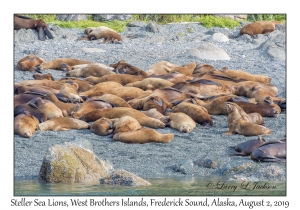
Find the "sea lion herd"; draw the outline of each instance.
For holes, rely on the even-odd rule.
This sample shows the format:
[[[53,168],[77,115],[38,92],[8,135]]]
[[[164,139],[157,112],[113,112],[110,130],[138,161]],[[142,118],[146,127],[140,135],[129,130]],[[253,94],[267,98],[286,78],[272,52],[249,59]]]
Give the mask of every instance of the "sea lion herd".
[[[69,58],[59,58],[49,61],[31,54],[18,61],[17,68],[22,71],[29,71],[34,72],[32,80],[26,80],[14,84],[14,133],[22,137],[30,138],[36,130],[47,130],[62,131],[72,129],[88,129],[96,135],[104,136],[109,135],[116,141],[127,143],[146,143],[150,142],[165,143],[169,142],[174,138],[174,134],[164,134],[157,132],[154,128],[163,128],[167,126],[185,133],[191,132],[197,125],[210,128],[213,124],[212,115],[227,115],[228,131],[224,135],[238,134],[248,136],[270,135],[272,131],[264,126],[264,117],[277,117],[286,106],[286,102],[284,98],[277,97],[278,88],[271,84],[272,79],[265,75],[251,74],[242,70],[231,70],[226,67],[218,70],[208,64],[199,64],[192,62],[183,65],[179,65],[164,61],[153,64],[149,69],[145,71],[122,60],[107,66],[105,64]],[[49,69],[66,71],[65,77],[55,80],[50,73],[44,75],[41,71]],[[261,161],[266,160],[257,153],[254,159]],[[36,75],[35,70],[41,73]]]

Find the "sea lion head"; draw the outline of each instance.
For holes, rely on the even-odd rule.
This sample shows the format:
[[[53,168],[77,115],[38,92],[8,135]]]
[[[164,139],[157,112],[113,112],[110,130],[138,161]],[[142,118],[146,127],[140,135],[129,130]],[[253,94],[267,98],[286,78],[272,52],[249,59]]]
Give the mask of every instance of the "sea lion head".
[[[32,54],[29,55],[23,58],[19,61],[18,60],[17,67],[19,70],[30,71],[35,71],[37,66],[38,66],[44,62],[44,59],[39,58]]]
[[[143,109],[145,111],[155,108],[158,112],[163,113],[164,113],[167,107],[166,102],[161,98],[157,96],[151,96],[144,102]]]
[[[188,133],[192,131],[193,130],[190,125],[186,124],[185,124],[181,126],[179,130],[180,132],[184,133]]]

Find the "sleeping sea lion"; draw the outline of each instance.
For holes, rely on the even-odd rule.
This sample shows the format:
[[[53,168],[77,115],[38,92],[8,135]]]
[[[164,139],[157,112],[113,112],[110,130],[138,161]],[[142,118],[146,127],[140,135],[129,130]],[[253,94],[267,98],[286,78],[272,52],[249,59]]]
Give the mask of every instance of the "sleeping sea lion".
[[[49,73],[45,74],[34,74],[33,77],[35,80],[49,80],[54,81],[54,80],[53,76]]]
[[[32,106],[35,106],[37,109],[46,114],[48,120],[57,117],[63,117],[63,114],[61,110],[52,102],[45,99],[43,99],[39,97],[33,99],[28,103]]]
[[[139,75],[145,77],[149,76],[148,75],[147,73],[137,67],[125,62],[126,61],[122,60],[116,63],[110,64],[110,67],[112,67],[116,70],[113,70],[117,73],[115,74],[122,74]]]
[[[113,121],[110,119],[102,117],[103,118],[101,118],[97,120],[91,125],[90,130],[95,134],[101,136],[105,136],[110,134],[113,133]]]
[[[86,114],[80,118],[79,119],[84,121],[89,122],[95,121],[100,118],[103,117],[110,118],[108,119],[120,118],[124,116],[130,116],[134,118],[143,126],[145,126],[153,128],[161,128],[165,127],[165,124],[159,120],[149,117],[137,110],[131,108],[123,107],[113,107],[115,108],[99,109],[95,110]]]
[[[172,112],[180,112],[184,113],[189,116],[196,122],[200,124],[206,126],[204,125],[210,124],[212,127],[213,123],[211,116],[210,116],[205,108],[201,106],[186,102],[182,102],[172,108]]]
[[[246,142],[241,143],[233,147],[235,151],[235,153],[231,153],[230,155],[235,155],[246,156],[250,155],[253,150],[261,146],[266,143],[265,139],[263,137],[259,136],[258,139],[250,140]]]
[[[173,86],[175,84],[171,82],[170,81],[159,78],[146,78],[140,81],[135,82],[126,84],[125,87],[136,87],[141,89],[145,91],[146,90],[153,90],[161,88]]]
[[[29,113],[24,112],[26,113],[17,115],[14,119],[14,134],[16,134],[22,137],[29,138],[33,135],[39,123],[39,120],[35,117]]]
[[[125,132],[134,131],[142,128],[142,127],[138,121],[134,118],[130,116],[125,116],[117,119],[113,119],[114,123],[113,124],[113,130],[114,134],[121,132]]]
[[[168,125],[173,128],[178,130],[183,133],[187,133],[192,131],[196,126],[196,122],[189,116],[184,113],[180,112],[176,112],[178,113],[168,113],[167,115],[170,119],[169,123],[166,125]]]
[[[118,87],[122,87],[122,85],[121,84],[116,82],[108,81],[109,82],[105,82],[94,85],[95,86],[86,91],[80,93],[79,95],[82,96],[90,97],[95,96],[100,96],[102,95],[111,92],[109,91]]]
[[[17,68],[20,70],[27,71],[35,71],[37,66],[38,66],[44,62],[45,62],[45,60],[41,58],[37,57],[33,54],[30,54],[25,57],[19,60],[17,64]]]
[[[78,92],[83,92],[88,90],[92,88],[93,87],[95,86],[87,81],[83,80],[79,78],[68,77],[64,77],[62,78],[61,78],[57,81],[60,81],[64,83],[77,83],[78,85]]]
[[[139,75],[121,74],[108,74],[101,77],[98,77],[90,76],[86,78],[85,77],[85,81],[92,82],[90,83],[96,84],[104,82],[111,81],[119,83],[122,85],[126,85],[126,84],[134,82],[143,80],[144,78],[143,76]]]
[[[71,113],[76,111],[78,108],[79,107],[78,104],[69,103],[65,103],[61,101],[52,93],[47,93],[43,98],[50,101],[56,105],[62,112],[64,116],[71,116]]]
[[[153,129],[145,128],[141,128],[141,129],[133,131],[126,132],[122,132],[116,133],[113,137],[114,140],[116,141],[120,141],[126,143],[140,143],[140,144],[153,142],[158,143],[167,143],[171,141],[174,137],[174,134],[162,134]]]
[[[116,73],[112,71],[113,69],[113,68],[105,66],[106,65],[101,66],[92,64],[88,64],[86,67],[77,69],[71,70],[66,73],[66,76],[71,77],[83,77],[85,78],[89,76],[101,77],[108,74],[114,74]]]
[[[286,143],[281,141],[270,141],[272,142],[268,142],[252,151],[250,155],[250,158],[253,160],[261,162],[286,162]]]
[[[157,119],[161,121],[166,124],[169,122],[170,118],[171,117],[167,116],[164,115],[160,112],[155,109],[157,108],[152,108],[146,111],[140,111],[143,113],[147,116],[150,117]]]
[[[157,75],[166,74],[172,71],[175,68],[180,66],[175,64],[174,64],[167,61],[161,61],[157,63],[152,65],[151,66],[146,72],[148,75],[155,74]]]
[[[87,28],[83,31],[86,33],[88,33],[88,35],[84,37],[76,39],[79,40],[86,40],[90,41],[94,40],[101,39],[103,38],[105,43],[111,42],[116,43],[121,41],[121,36],[114,30],[105,26],[95,27],[97,28],[91,27]]]
[[[45,130],[58,131],[64,131],[72,129],[86,129],[90,128],[90,124],[80,120],[72,118],[66,117],[56,117],[39,124],[37,128],[38,130],[47,131]]]
[[[96,100],[102,100],[113,105],[113,107],[125,107],[132,108],[125,100],[118,96],[111,94],[105,94],[101,96],[97,96],[91,97],[91,99]]]
[[[83,102],[83,100],[78,94],[78,89],[79,87],[77,83],[69,82],[71,83],[67,82],[69,83],[64,83],[61,87],[59,91],[59,92],[67,97],[72,103]]]
[[[171,70],[171,72],[178,72],[187,76],[192,76],[193,73],[196,66],[196,63],[195,62],[191,62],[183,66],[179,67],[177,67]]]
[[[187,76],[178,72],[169,72],[171,73],[163,74],[152,74],[147,77],[148,78],[159,78],[170,81],[171,82],[175,84],[181,82],[186,82],[187,80],[191,80],[195,77],[189,76]]]
[[[43,80],[24,80],[18,83],[15,83],[16,86],[28,85],[32,85],[45,86],[58,90],[60,89],[63,84],[63,82],[59,81]]]

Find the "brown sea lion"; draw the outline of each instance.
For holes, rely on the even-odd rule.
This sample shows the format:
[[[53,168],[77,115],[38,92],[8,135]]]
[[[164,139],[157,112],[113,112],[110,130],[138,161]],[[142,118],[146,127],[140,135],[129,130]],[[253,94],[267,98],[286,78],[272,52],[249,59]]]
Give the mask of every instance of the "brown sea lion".
[[[243,82],[239,82],[232,85],[233,93],[233,94],[241,96],[246,96],[247,91],[252,88],[256,86],[262,86],[262,87],[267,89],[273,93],[272,95],[274,96],[278,94],[278,90],[277,87],[270,84],[264,84],[259,82],[251,81],[241,81]]]
[[[186,82],[187,80],[191,80],[195,77],[189,76],[187,76],[178,72],[169,72],[171,73],[163,74],[152,74],[147,77],[148,78],[159,78],[170,81],[171,82],[175,84],[181,82]]]
[[[167,61],[161,61],[157,63],[152,65],[146,72],[148,75],[155,74],[157,75],[166,74],[172,71],[175,68],[180,66],[175,64],[174,64]]]
[[[14,107],[18,106],[18,105],[27,103],[31,100],[35,98],[43,96],[43,94],[31,93],[22,93],[20,94],[14,95]]]
[[[29,92],[37,93],[42,95],[47,93],[51,93],[58,94],[59,92],[59,90],[46,86],[34,85],[16,85],[15,83],[14,88],[14,94],[19,94]]]
[[[266,100],[262,102],[259,102],[255,104],[246,102],[239,102],[235,101],[234,103],[235,103],[241,107],[246,113],[254,113],[254,112],[258,113],[263,117],[277,117],[277,115],[281,113],[281,109],[277,104],[273,103],[271,98],[267,97],[266,96]]]
[[[251,87],[246,93],[246,96],[250,98],[255,98],[256,102],[262,102],[264,101],[266,97],[271,97],[274,102],[276,101],[277,103],[285,100],[282,98],[276,97],[275,94],[274,94],[268,89],[258,85]]]
[[[250,155],[250,158],[253,160],[261,162],[286,162],[286,143],[281,141],[270,141],[272,142],[268,142],[252,151]]]
[[[61,110],[64,116],[71,116],[71,113],[76,111],[78,109],[79,105],[80,104],[66,103],[65,103],[61,101],[52,93],[47,93],[43,98],[52,102]]]
[[[139,75],[145,77],[149,76],[148,75],[147,73],[137,67],[125,62],[126,61],[122,60],[116,63],[110,64],[110,67],[112,67],[116,70],[113,70],[117,73],[115,74],[122,74]]]
[[[88,129],[90,128],[90,124],[80,120],[72,118],[66,117],[56,117],[39,124],[37,128],[38,130],[47,131],[45,130],[58,131],[64,131],[72,129]]]
[[[60,79],[57,81],[60,81],[66,83],[66,82],[69,83],[77,83],[78,85],[78,92],[83,92],[88,90],[92,88],[93,87],[95,86],[87,81],[83,80],[79,78],[65,77]]]
[[[218,73],[204,75],[200,77],[197,78],[204,79],[214,81],[214,82],[219,83],[225,86],[232,87],[230,86],[235,86],[238,82],[245,81],[243,80],[233,79],[233,78],[223,75],[218,72]]]
[[[146,111],[140,111],[149,117],[151,117],[159,120],[166,124],[169,122],[170,118],[171,117],[167,116],[164,115],[160,112],[155,109],[157,108],[154,108],[150,109]]]
[[[121,132],[125,132],[134,131],[142,128],[142,127],[138,121],[134,118],[130,116],[126,116],[116,119],[112,120],[114,121],[113,126],[114,134]]]
[[[118,96],[111,94],[105,94],[101,96],[97,96],[91,97],[91,99],[96,100],[102,100],[113,105],[113,107],[125,107],[132,108],[125,100]]]
[[[63,114],[61,110],[52,102],[42,98],[38,97],[33,99],[29,102],[30,105],[38,107],[37,108],[37,109],[46,114],[48,120],[57,117],[63,117]]]
[[[25,57],[19,60],[17,64],[17,68],[20,70],[27,71],[35,71],[37,66],[38,66],[44,62],[45,62],[45,60],[41,58],[37,57],[33,54],[30,54]]]
[[[34,74],[33,77],[35,80],[49,80],[54,81],[54,79],[52,75],[53,74],[48,73],[46,74]]]
[[[180,112],[176,112],[178,113],[168,113],[167,116],[169,116],[170,120],[170,122],[166,125],[168,125],[173,128],[178,130],[183,133],[187,133],[192,131],[196,126],[196,122],[189,116],[187,114]]]
[[[119,118],[125,116],[130,116],[134,118],[143,126],[145,126],[153,128],[161,128],[165,127],[165,124],[159,120],[149,117],[137,110],[131,108],[123,107],[116,107],[112,108],[102,109],[95,110],[86,114],[79,119],[88,122],[96,121],[98,119],[102,117],[105,117],[110,119]]]
[[[114,74],[116,73],[112,71],[113,68],[105,66],[106,65],[101,66],[92,64],[88,64],[86,67],[77,69],[71,70],[66,73],[66,76],[71,77],[83,77],[85,78],[89,76],[101,77],[108,74]]]
[[[18,83],[16,83],[14,84],[19,86],[26,85],[31,85],[46,86],[54,89],[59,90],[63,84],[63,82],[59,81],[42,80],[24,80]]]
[[[39,120],[35,117],[32,115],[28,113],[24,113],[26,114],[21,114],[17,115],[14,119],[14,134],[16,134],[22,137],[29,138],[33,135],[39,123]]]
[[[83,100],[78,94],[78,89],[79,87],[77,83],[71,82],[69,83],[64,83],[60,89],[60,91],[59,92],[67,97],[72,103],[83,102]]]
[[[210,116],[205,108],[201,106],[186,102],[182,102],[172,108],[172,112],[180,112],[184,113],[189,116],[196,122],[200,124],[205,126],[207,124],[213,125],[213,122],[211,116]]]
[[[89,27],[84,30],[85,33],[88,33],[88,35],[84,37],[80,38],[77,39],[80,40],[86,40],[90,41],[94,40],[101,39],[103,38],[105,43],[111,42],[116,43],[121,41],[121,36],[114,30],[105,26],[100,26],[100,27],[93,28],[95,27]]]
[[[235,106],[230,103],[226,103],[225,108],[226,108],[228,113],[228,117],[227,119],[228,123],[229,131],[224,134],[229,135],[231,135],[237,133],[242,135],[249,136],[263,135],[263,134],[267,135],[271,134],[271,130],[263,126],[252,123],[243,119],[238,110]]]
[[[191,62],[183,66],[174,68],[171,72],[178,72],[183,74],[187,76],[192,76],[192,75],[197,64],[195,62]]]
[[[31,101],[30,101],[27,103],[18,105],[14,107],[14,117],[15,117],[20,114],[25,114],[29,113],[33,116],[37,118],[40,121],[38,122],[43,122],[47,120],[47,115],[43,112],[38,109],[37,108],[34,104],[34,106],[30,105]]]
[[[120,141],[126,143],[140,143],[140,144],[153,142],[158,143],[167,143],[171,141],[174,137],[174,134],[162,134],[158,132],[153,129],[145,128],[141,128],[141,129],[133,131],[126,132],[122,132],[116,133],[113,137],[114,140],[116,141]]]
[[[275,30],[276,25],[280,24],[284,24],[282,22],[276,21],[255,21],[255,22],[245,25],[240,31],[240,35],[247,34],[251,36],[253,36],[257,34],[268,34],[273,31]]]
[[[263,137],[259,136],[258,139],[250,140],[246,142],[241,143],[233,147],[235,151],[235,153],[231,153],[230,155],[235,155],[246,156],[250,155],[253,150],[261,146],[266,143],[265,139]]]
[[[131,107],[135,109],[140,110],[146,111],[154,108],[159,112],[163,114],[166,110],[168,108],[172,108],[173,106],[172,104],[162,98],[158,96],[152,95],[150,95],[150,96],[139,99],[133,99],[128,101],[128,105],[129,103]]]
[[[138,75],[120,74],[108,74],[101,77],[98,77],[90,76],[86,78],[85,77],[85,81],[92,82],[90,83],[96,84],[104,82],[111,81],[119,83],[122,85],[127,85],[125,84],[136,82],[136,81],[140,81],[144,79],[144,77],[139,75],[137,76]]]
[[[90,64],[94,62],[84,60],[80,60],[72,58],[57,58],[55,59],[50,61],[46,61],[42,63],[38,66],[37,67],[38,70],[43,70],[52,69],[57,70],[68,71],[72,70],[72,66],[82,64]]]
[[[97,120],[91,125],[90,130],[95,134],[101,136],[105,136],[110,134],[113,133],[113,121],[110,119],[102,117],[103,118],[101,118]]]
[[[77,110],[70,115],[75,118],[79,118],[87,113],[91,112],[92,111],[97,109],[101,109],[112,108],[112,105],[109,103],[99,100],[88,99],[79,106]]]
[[[226,67],[225,67],[220,70],[218,70],[227,76],[236,79],[234,78],[239,78],[243,79],[247,81],[254,81],[262,83],[270,83],[272,79],[269,77],[264,75],[256,74],[252,74],[242,70],[230,70]]]
[[[174,83],[170,82],[170,81],[159,78],[146,78],[140,81],[135,82],[126,84],[125,87],[135,87],[139,88],[143,90],[153,90],[165,87],[169,87],[174,85]]]
[[[118,87],[123,87],[120,83],[109,81],[107,82],[105,82],[94,85],[95,86],[86,91],[80,93],[79,95],[82,96],[90,97],[95,96],[100,96],[102,95],[111,92],[109,91]]]
[[[192,94],[197,97],[205,97],[217,95],[222,94],[232,94],[232,91],[230,87],[223,85],[217,82],[215,82],[211,80],[201,79],[197,79],[199,80],[185,82],[183,83],[178,83],[172,87],[177,89],[184,93],[191,94]]]
[[[208,75],[214,73],[216,71],[217,71],[214,67],[208,64],[197,64],[193,72],[193,75],[197,75],[197,77],[202,77],[204,75]]]
[[[53,39],[53,36],[50,31],[46,23],[41,19],[36,20],[32,18],[20,15],[16,15],[15,13],[14,18],[14,30],[18,30],[22,28],[27,29],[36,29],[38,32],[38,39],[45,42],[46,36],[50,39]]]

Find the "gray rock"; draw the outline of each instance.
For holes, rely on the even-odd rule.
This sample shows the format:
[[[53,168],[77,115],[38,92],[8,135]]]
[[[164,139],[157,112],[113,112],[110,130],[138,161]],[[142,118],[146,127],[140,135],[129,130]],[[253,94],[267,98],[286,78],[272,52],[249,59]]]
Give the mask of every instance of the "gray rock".
[[[276,36],[272,36],[271,38],[260,45],[256,50],[259,50],[262,55],[266,57],[271,57],[269,58],[284,60],[286,59],[285,48],[286,43],[284,37],[283,39],[284,35],[282,34],[277,34]]]
[[[132,18],[132,15],[120,14],[93,14],[92,17],[93,20],[96,21],[105,21],[122,20],[128,20]]]
[[[75,21],[88,20],[88,15],[84,15],[72,14],[57,14],[55,18],[56,19],[62,21]]]
[[[280,25],[276,25],[276,30],[278,30],[282,32],[286,32],[286,24],[278,24]]]
[[[148,25],[144,22],[140,21],[132,21],[134,22],[129,22],[127,25],[127,27],[145,27]]]
[[[35,40],[39,39],[38,38],[38,32],[36,30],[30,29],[21,29],[19,30],[14,30],[14,38],[15,42],[29,42]]]
[[[211,43],[206,43],[195,49],[188,49],[187,51],[189,55],[195,56],[202,59],[213,60],[230,60],[230,58],[226,52],[222,49],[215,45]]]
[[[213,41],[220,42],[225,42],[229,41],[228,37],[221,33],[215,33],[209,38]]]
[[[159,27],[157,23],[153,21],[151,21],[146,27],[146,31],[156,33],[160,32],[159,31]]]
[[[184,159],[178,161],[178,165],[177,163],[173,168],[176,172],[180,172],[184,174],[189,174],[193,173],[194,165],[193,161]]]

